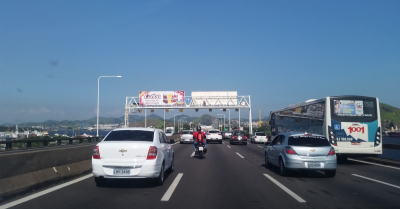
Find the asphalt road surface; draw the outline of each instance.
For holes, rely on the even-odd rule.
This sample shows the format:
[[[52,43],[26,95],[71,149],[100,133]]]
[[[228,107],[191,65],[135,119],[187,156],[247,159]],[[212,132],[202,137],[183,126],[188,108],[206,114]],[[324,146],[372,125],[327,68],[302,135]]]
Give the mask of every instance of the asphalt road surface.
[[[287,177],[283,177],[278,174],[278,168],[264,168],[264,145],[260,144],[236,145],[229,145],[228,140],[221,144],[208,144],[208,151],[203,160],[193,156],[193,144],[174,144],[175,156],[175,172],[166,175],[164,186],[155,186],[148,181],[138,180],[110,180],[104,188],[96,187],[93,177],[88,174],[59,189],[55,187],[47,193],[40,196],[41,192],[46,192],[46,189],[25,195],[25,198],[31,198],[33,194],[39,196],[29,200],[19,197],[3,203],[0,208],[11,206],[14,208],[52,208],[77,208],[191,208],[400,208],[400,168],[371,164],[350,159],[347,163],[338,165],[337,174],[334,178],[326,178],[322,172],[293,172]]]

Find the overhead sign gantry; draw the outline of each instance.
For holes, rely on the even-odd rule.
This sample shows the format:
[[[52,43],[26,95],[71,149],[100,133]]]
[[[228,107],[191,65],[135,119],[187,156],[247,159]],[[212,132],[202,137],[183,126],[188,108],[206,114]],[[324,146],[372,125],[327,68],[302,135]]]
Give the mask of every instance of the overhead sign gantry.
[[[227,109],[234,109],[239,112],[242,109],[249,109],[249,133],[252,134],[252,128],[251,105],[250,95],[246,96],[238,96],[236,91],[214,91],[192,92],[191,96],[186,96],[183,91],[148,91],[144,92],[140,92],[138,97],[126,97],[125,112],[125,127],[127,127],[129,123],[129,113],[140,112],[144,109],[149,109],[153,110],[158,109],[163,109],[168,112],[171,109],[179,109],[181,112],[185,109],[195,109],[196,113],[200,109],[209,109],[210,112],[213,109],[222,109],[224,112]],[[239,113],[239,119],[240,117],[240,112]]]

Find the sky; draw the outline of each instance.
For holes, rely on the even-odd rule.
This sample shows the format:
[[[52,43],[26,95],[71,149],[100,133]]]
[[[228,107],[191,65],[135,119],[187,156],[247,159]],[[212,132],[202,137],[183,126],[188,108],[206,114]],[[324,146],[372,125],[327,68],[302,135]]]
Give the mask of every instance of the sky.
[[[0,0],[0,124],[7,123],[39,122],[47,120],[85,120],[97,116],[97,89],[99,76],[123,76],[119,78],[100,78],[100,117],[120,117],[124,115],[126,97],[138,97],[140,91],[184,91],[189,97],[192,91],[237,91],[238,95],[251,95],[252,119],[258,118],[259,110],[265,117],[272,111],[286,107],[291,104],[307,100],[339,95],[358,95],[378,97],[379,101],[400,108],[400,0],[373,1],[365,0],[326,1],[322,0],[238,1],[208,0],[104,1]],[[223,111],[204,111],[184,110],[184,114],[191,116],[206,114],[217,115]],[[249,110],[242,110],[241,117],[248,118]],[[239,117],[235,111],[231,111],[231,117]],[[166,118],[173,118],[173,112],[167,113]],[[161,116],[164,112],[160,110],[155,112]]]

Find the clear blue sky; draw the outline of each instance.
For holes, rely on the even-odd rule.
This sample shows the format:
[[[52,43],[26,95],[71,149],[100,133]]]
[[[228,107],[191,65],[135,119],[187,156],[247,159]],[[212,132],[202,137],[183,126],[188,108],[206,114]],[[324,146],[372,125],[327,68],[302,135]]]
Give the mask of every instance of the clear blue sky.
[[[362,95],[379,97],[380,101],[400,108],[400,0],[373,1],[363,0],[325,1],[321,0],[287,1],[213,1],[199,0],[153,1],[104,1],[0,0],[0,123],[40,122],[46,120],[85,120],[96,116],[97,96],[97,78],[103,75],[121,75],[123,78],[101,78],[100,83],[100,117],[121,117],[124,113],[125,97],[138,95],[140,91],[184,90],[188,96],[193,91],[237,91],[239,95],[251,95],[254,118],[258,118],[259,106],[264,117],[271,111],[308,99],[339,95]],[[205,110],[196,114],[192,109],[184,114],[193,116],[209,113]],[[248,117],[248,110],[242,110],[242,117]],[[233,111],[230,117],[238,117]],[[222,113],[215,111],[212,115]],[[169,113],[167,119],[174,115]]]

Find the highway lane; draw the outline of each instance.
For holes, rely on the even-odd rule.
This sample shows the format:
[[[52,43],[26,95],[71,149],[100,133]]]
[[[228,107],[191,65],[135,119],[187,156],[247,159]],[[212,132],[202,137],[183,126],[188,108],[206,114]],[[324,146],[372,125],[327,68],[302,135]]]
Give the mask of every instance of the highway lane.
[[[398,208],[400,204],[400,189],[393,186],[400,186],[399,174],[400,170],[352,161],[338,165],[338,172],[335,178],[325,178],[324,174],[319,172],[294,172],[288,177],[279,176],[277,168],[264,168],[264,150],[260,144],[236,145],[229,145],[229,141],[224,141],[224,144],[209,144],[209,152],[205,155],[205,159],[192,158],[193,148],[192,144],[174,144],[176,170],[167,176],[164,186],[156,187],[147,181],[143,182],[139,180],[110,181],[105,188],[97,188],[92,177],[18,205],[12,208],[126,208],[153,208],[157,207],[172,208],[222,208],[264,208],[268,207],[277,208],[286,208],[290,207],[303,208]],[[168,201],[160,201],[178,174],[183,175]],[[272,178],[306,202],[301,202],[264,175],[265,174]],[[389,185],[352,175],[355,174],[388,183]]]

